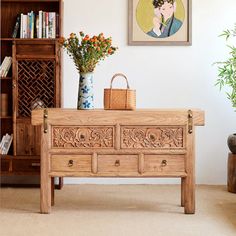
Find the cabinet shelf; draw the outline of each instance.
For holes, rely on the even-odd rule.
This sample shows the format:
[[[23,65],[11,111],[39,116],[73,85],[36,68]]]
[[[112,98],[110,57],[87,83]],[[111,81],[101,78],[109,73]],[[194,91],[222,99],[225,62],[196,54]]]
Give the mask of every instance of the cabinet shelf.
[[[41,3],[56,2],[60,2],[60,0],[2,0],[0,1],[5,3],[6,1],[7,3],[9,2],[13,2],[28,3],[26,2],[31,3],[33,2],[34,3],[40,2]]]
[[[60,39],[58,38],[0,38],[1,41],[10,41],[8,42],[15,41],[36,41],[34,40],[41,41],[56,41]]]
[[[0,119],[12,119],[14,117],[10,116],[1,116]]]
[[[0,154],[1,159],[8,160],[39,160],[40,158],[40,156],[39,155],[31,156],[33,155],[27,156],[22,156],[6,155]]]
[[[12,80],[12,77],[0,77],[1,80]]]

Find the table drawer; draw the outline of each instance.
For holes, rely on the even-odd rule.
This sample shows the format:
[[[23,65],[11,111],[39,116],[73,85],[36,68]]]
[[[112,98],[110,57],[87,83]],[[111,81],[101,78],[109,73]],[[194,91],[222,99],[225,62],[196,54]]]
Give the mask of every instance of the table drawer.
[[[90,172],[91,170],[91,155],[69,155],[71,156],[65,155],[52,155],[51,160],[51,171],[63,171],[74,172],[78,171],[85,172]]]
[[[169,156],[163,155],[145,155],[144,158],[144,171],[147,172],[185,172],[185,162],[184,155],[173,155]]]
[[[52,129],[52,147],[55,148],[61,148],[76,149],[80,148],[82,149],[95,148],[102,149],[113,148],[114,146],[114,126],[108,126],[104,127],[96,126],[62,126],[64,127],[58,126],[53,126]]]
[[[136,155],[99,155],[98,158],[98,172],[113,172],[117,173],[122,172],[138,172],[138,156]]]
[[[15,172],[34,172],[39,173],[40,171],[40,159],[16,159],[12,160],[12,171]]]
[[[185,128],[182,126],[122,126],[120,131],[121,135],[121,149],[178,149],[183,149],[185,146],[185,138],[184,136],[185,132]]]
[[[51,44],[44,44],[38,43],[40,44],[34,43],[33,46],[30,43],[26,44],[28,43],[24,44],[17,44],[16,47],[16,54],[19,55],[53,55],[54,57],[55,53],[55,45]]]
[[[10,164],[10,160],[6,160],[5,158],[5,161],[2,157],[1,161],[1,165],[0,168],[1,166],[0,170],[1,172],[8,171],[9,171]]]

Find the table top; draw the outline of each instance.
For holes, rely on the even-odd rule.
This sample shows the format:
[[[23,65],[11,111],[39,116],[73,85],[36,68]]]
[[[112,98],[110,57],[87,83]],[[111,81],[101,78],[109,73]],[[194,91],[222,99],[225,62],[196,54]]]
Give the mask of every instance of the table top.
[[[77,124],[86,125],[94,124],[98,123],[102,125],[121,124],[130,124],[134,125],[138,124],[147,125],[183,125],[187,123],[190,115],[192,117],[192,121],[193,125],[198,126],[203,126],[205,121],[205,115],[203,110],[199,109],[184,109],[186,108],[178,109],[147,109],[125,110],[105,110],[101,109],[85,110],[70,109],[58,108],[46,108],[42,109],[37,109],[32,111],[32,120],[31,118],[32,125],[39,125],[43,124],[45,115],[46,114],[48,124],[61,125],[79,125]]]

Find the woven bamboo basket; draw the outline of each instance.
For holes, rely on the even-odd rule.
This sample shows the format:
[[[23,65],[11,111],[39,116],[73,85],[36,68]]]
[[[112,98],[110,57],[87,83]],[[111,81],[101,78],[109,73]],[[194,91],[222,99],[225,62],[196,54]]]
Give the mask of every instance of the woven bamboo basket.
[[[136,107],[136,91],[130,89],[127,77],[123,74],[122,73],[118,73],[114,75],[111,80],[110,88],[104,89],[104,109],[109,110],[134,110]],[[125,89],[116,89],[112,88],[112,85],[115,78],[119,76],[125,78],[127,84],[127,88]]]

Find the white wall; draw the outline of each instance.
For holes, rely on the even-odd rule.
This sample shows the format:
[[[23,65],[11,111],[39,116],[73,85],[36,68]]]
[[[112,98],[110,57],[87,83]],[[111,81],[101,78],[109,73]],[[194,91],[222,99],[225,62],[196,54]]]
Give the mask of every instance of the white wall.
[[[131,86],[137,90],[137,108],[200,108],[206,111],[206,126],[196,128],[196,170],[197,184],[226,184],[227,157],[228,149],[226,143],[227,136],[236,131],[236,115],[224,93],[219,91],[214,85],[217,77],[217,71],[216,66],[212,66],[213,62],[225,59],[228,51],[223,38],[218,37],[222,30],[233,27],[236,22],[236,0],[193,0],[193,23],[192,28],[193,42],[191,47],[183,46],[170,47],[156,46],[127,46],[128,12],[128,0],[92,0],[88,1],[80,0],[64,0],[64,35],[68,36],[70,32],[78,32],[82,30],[86,33],[93,35],[102,32],[107,36],[112,36],[115,45],[119,47],[117,53],[104,61],[97,66],[94,77],[95,89],[95,105],[97,109],[103,107],[103,89],[108,86],[112,75],[117,72],[123,72],[128,76]],[[71,59],[65,53],[64,62],[64,107],[75,108],[76,104],[78,84],[78,74]],[[130,180],[124,179],[119,181],[112,179],[85,179],[81,180],[75,179],[66,179],[70,183],[92,182],[101,183],[160,183],[160,181],[152,179],[138,180]],[[176,180],[161,180],[165,183],[176,183]]]

